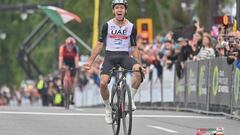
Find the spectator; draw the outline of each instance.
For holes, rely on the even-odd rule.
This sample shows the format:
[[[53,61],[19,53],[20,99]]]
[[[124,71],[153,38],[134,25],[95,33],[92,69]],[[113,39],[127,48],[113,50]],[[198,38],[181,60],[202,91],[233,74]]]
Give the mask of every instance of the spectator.
[[[175,57],[175,51],[174,49],[175,47],[172,40],[166,40],[163,45],[163,47],[160,53],[160,58],[162,58],[163,64],[168,66],[168,68],[171,68],[174,63]]]
[[[192,50],[192,54],[191,54],[193,57],[197,55],[199,52],[202,46],[202,41],[203,33],[200,31],[196,32],[193,36],[193,39],[189,41],[189,45],[191,46]]]
[[[12,95],[12,101],[15,101],[19,107],[20,106],[21,106],[22,101],[22,97],[19,89],[18,90],[16,85],[13,86]]]
[[[182,37],[179,37],[181,38],[177,38],[179,39],[177,40],[180,48],[180,52],[177,55],[177,60],[175,64],[176,66],[176,71],[178,78],[182,78],[183,76],[184,62],[189,58],[192,53],[192,49],[190,45],[188,45],[188,40]]]
[[[7,85],[3,85],[1,89],[1,92],[0,92],[3,97],[4,99],[5,97],[6,103],[7,104],[9,104],[11,96],[10,89]]]
[[[41,97],[42,105],[45,106],[47,105],[46,100],[47,100],[46,89],[45,84],[46,86],[45,81],[42,75],[41,76],[40,74],[39,79],[37,83],[37,88],[39,93]]]
[[[227,62],[230,66],[230,64],[234,64],[234,66],[240,70],[240,61],[239,56],[236,56],[240,54],[235,54],[235,55],[228,56],[227,58]]]
[[[0,93],[0,106],[4,106],[7,105],[7,101],[4,96]]]
[[[211,37],[205,33],[204,37],[203,35],[202,47],[197,56],[193,58],[195,59],[192,60],[202,60],[211,58],[215,57],[215,52],[213,48],[213,43],[212,45]]]
[[[52,106],[53,104],[54,97],[57,91],[57,90],[54,83],[53,77],[50,73],[48,83],[47,87],[48,85],[47,90],[47,95],[48,99],[47,97],[48,101],[47,99],[48,103],[48,106]]]

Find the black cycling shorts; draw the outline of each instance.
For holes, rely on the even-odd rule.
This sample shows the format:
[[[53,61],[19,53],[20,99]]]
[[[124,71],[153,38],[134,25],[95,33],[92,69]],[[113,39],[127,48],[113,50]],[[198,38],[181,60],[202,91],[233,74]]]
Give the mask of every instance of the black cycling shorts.
[[[70,71],[71,77],[75,77],[76,73],[75,64],[74,60],[64,60],[63,64],[64,62],[64,66],[65,65],[69,67]]]
[[[118,65],[119,65],[124,68],[130,70],[132,70],[133,66],[133,65],[137,64],[137,62],[134,58],[130,57],[128,52],[118,52],[106,51],[106,53],[103,64],[101,70],[101,74],[105,74],[109,75],[112,68]]]

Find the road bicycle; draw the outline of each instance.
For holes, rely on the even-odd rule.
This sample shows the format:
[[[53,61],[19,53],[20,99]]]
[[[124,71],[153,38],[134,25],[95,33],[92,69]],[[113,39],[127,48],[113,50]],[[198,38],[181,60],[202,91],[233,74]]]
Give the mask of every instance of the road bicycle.
[[[111,96],[112,117],[113,121],[112,123],[112,127],[114,135],[118,135],[119,133],[121,121],[122,118],[123,126],[123,130],[125,135],[131,135],[132,127],[132,101],[130,88],[126,81],[126,77],[127,73],[138,72],[140,72],[143,78],[143,74],[141,68],[137,71],[128,70],[123,68],[119,66],[117,66],[111,70],[111,77],[114,76],[116,77],[116,80],[112,87]]]
[[[64,107],[65,109],[69,109],[69,108],[71,101],[72,97],[70,96],[73,96],[73,92],[72,94],[73,88],[73,83],[71,75],[71,71],[74,71],[74,73],[76,69],[71,67],[72,68],[67,68],[63,69],[65,70],[64,81],[63,80],[64,95]]]

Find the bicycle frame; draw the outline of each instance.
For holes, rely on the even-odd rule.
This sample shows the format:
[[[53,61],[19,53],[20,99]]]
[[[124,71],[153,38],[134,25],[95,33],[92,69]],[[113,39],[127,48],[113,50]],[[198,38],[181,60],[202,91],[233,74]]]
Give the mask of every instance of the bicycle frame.
[[[64,77],[64,85],[63,83],[65,90],[71,85],[71,81],[70,70],[66,70]]]
[[[70,89],[68,88],[72,89],[73,83],[73,79],[72,81],[73,77],[72,79],[71,74],[70,70],[72,69],[66,69],[65,72],[63,85],[65,90]]]
[[[122,106],[120,106],[122,114],[124,111],[123,98],[124,94],[123,96],[124,91],[123,90],[123,86],[126,85],[126,77],[127,71],[121,71],[121,67],[120,70],[116,71],[118,72],[116,76],[116,80],[117,90],[121,92],[119,93],[122,94],[118,96],[120,96],[119,100],[120,99],[119,103],[122,103],[120,105]]]

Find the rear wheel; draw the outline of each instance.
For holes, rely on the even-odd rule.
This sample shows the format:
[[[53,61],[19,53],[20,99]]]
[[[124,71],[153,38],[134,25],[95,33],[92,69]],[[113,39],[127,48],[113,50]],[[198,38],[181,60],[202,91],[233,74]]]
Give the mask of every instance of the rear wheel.
[[[112,115],[112,127],[114,135],[118,135],[119,134],[120,126],[121,116],[120,116],[121,114],[119,102],[119,95],[118,93],[116,84],[114,84],[112,88],[111,95],[111,99]]]
[[[122,104],[122,113],[123,125],[124,135],[131,135],[132,125],[132,102],[131,93],[128,85],[126,83],[123,87],[122,92],[123,96],[122,94],[123,99]]]

